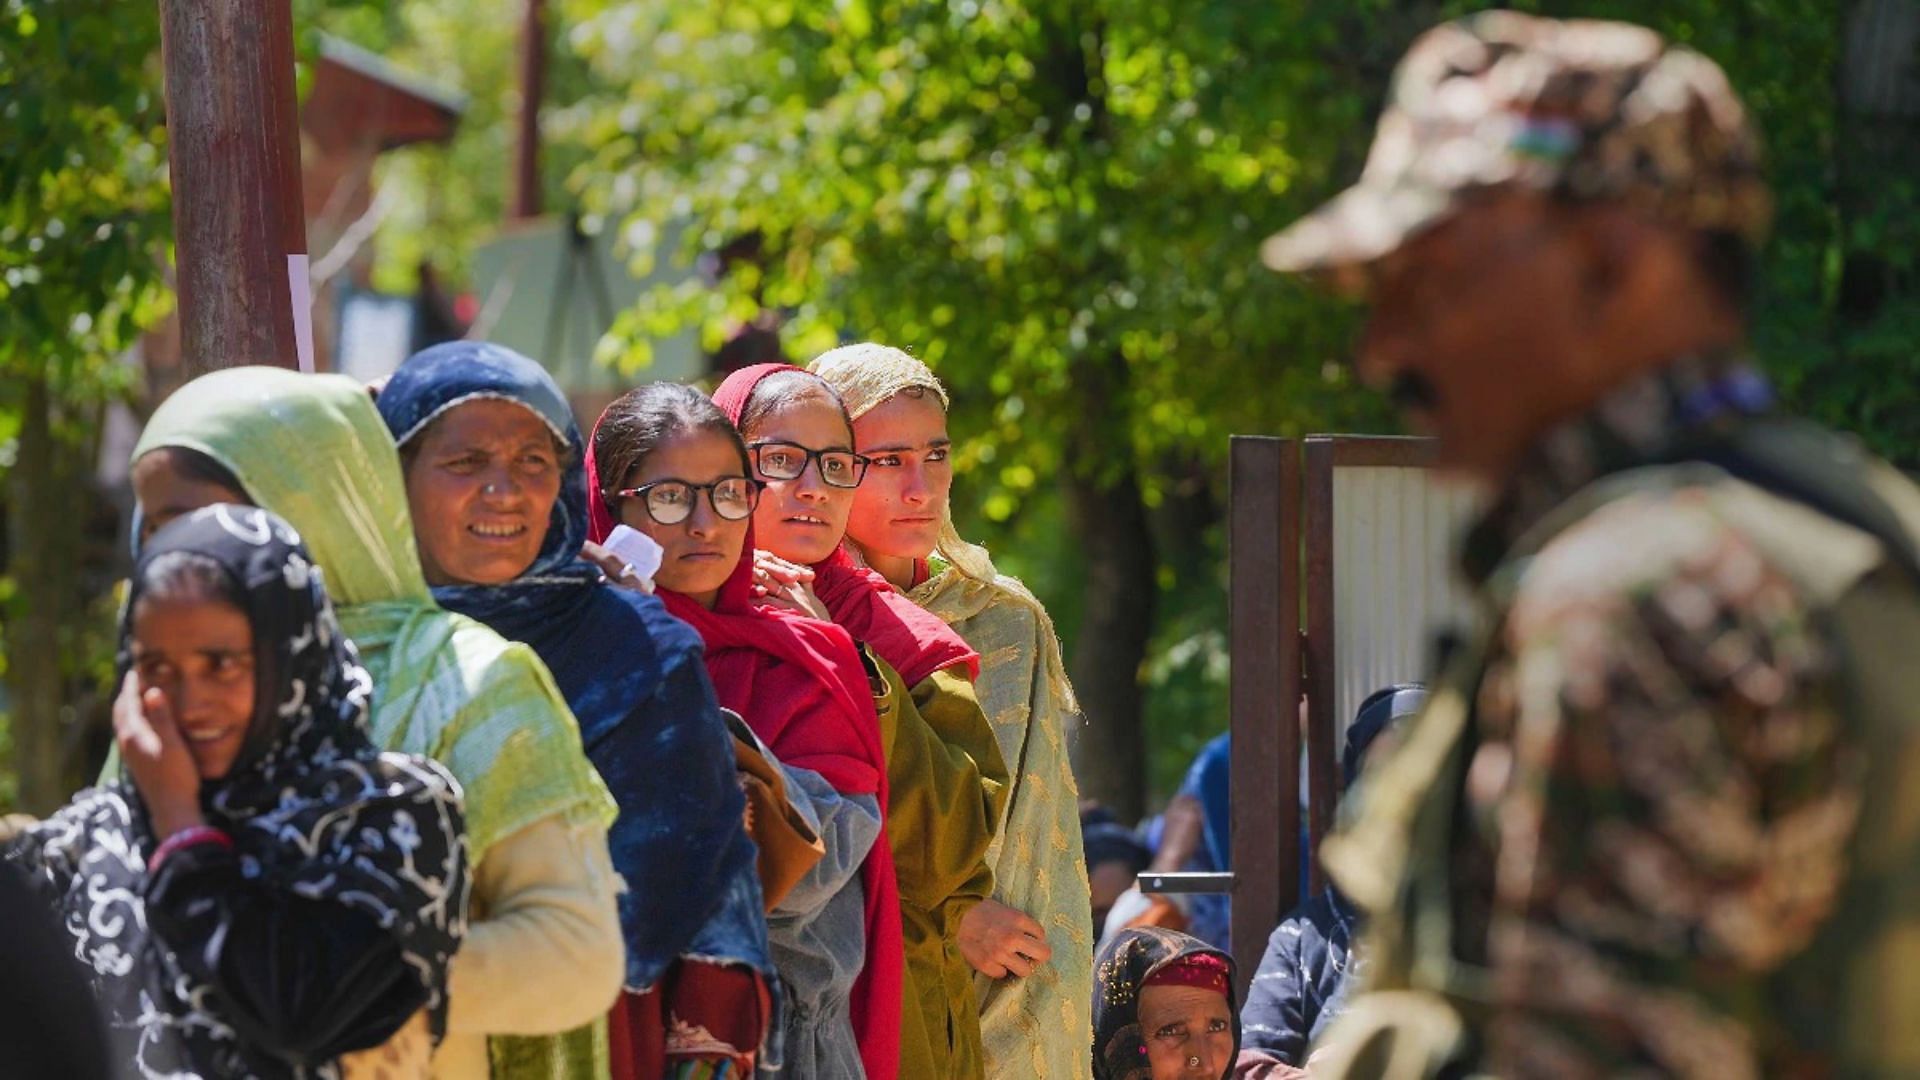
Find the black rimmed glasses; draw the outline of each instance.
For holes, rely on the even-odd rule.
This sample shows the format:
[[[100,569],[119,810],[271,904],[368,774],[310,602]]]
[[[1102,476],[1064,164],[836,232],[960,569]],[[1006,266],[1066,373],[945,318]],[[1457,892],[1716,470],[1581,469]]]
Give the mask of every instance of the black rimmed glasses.
[[[752,444],[748,447],[756,470],[765,480],[792,481],[801,477],[810,463],[815,463],[820,480],[828,486],[851,489],[860,486],[870,464],[870,459],[851,451],[833,450],[814,450],[795,443],[769,441]]]
[[[728,521],[742,521],[754,513],[760,493],[760,483],[748,477],[727,477],[708,484],[694,484],[678,480],[664,480],[613,492],[618,497],[639,499],[652,520],[664,527],[685,522],[692,514],[701,493],[705,493],[716,516]]]

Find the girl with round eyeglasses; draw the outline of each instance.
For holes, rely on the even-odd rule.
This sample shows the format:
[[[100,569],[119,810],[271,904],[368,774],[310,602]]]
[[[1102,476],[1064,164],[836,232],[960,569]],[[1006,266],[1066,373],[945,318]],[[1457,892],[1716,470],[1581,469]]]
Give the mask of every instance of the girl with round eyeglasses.
[[[435,600],[535,650],[575,715],[587,755],[619,806],[608,844],[625,888],[618,903],[625,954],[623,989],[607,1017],[611,1080],[705,1075],[703,1069],[753,1071],[770,1030],[772,975],[757,862],[728,729],[700,663],[702,642],[653,595],[614,584],[621,579],[582,554],[589,529],[584,440],[561,388],[536,361],[497,344],[462,340],[433,346],[405,360],[383,388],[376,403],[399,449],[423,562],[441,569]],[[692,1027],[706,1032],[700,1040],[682,1037]]]
[[[967,1079],[985,1076],[975,976],[1003,977],[1008,973],[969,931],[978,928],[974,913],[995,889],[988,856],[1005,814],[1008,772],[997,741],[974,691],[979,655],[944,623],[892,588],[881,576],[857,564],[843,546],[853,499],[871,463],[854,451],[852,424],[836,393],[821,379],[791,365],[762,365],[735,372],[716,390],[714,399],[758,456],[764,493],[754,515],[759,586],[769,602],[829,619],[865,646],[875,705],[889,750],[888,834],[900,883],[908,988],[902,1019],[901,1075]]]
[[[731,422],[698,390],[677,384],[655,384],[627,393],[608,406],[595,427],[587,462],[590,536],[601,541],[620,523],[646,534],[664,550],[654,586],[670,612],[692,626],[705,643],[705,666],[721,705],[738,713],[780,761],[789,795],[814,824],[826,853],[768,914],[768,937],[780,983],[784,1074],[798,1078],[856,1077],[891,1080],[900,1075],[903,956],[897,880],[889,844],[880,841],[888,795],[887,757],[865,670],[851,638],[836,626],[758,602],[753,585],[754,509],[761,497],[748,452]]]

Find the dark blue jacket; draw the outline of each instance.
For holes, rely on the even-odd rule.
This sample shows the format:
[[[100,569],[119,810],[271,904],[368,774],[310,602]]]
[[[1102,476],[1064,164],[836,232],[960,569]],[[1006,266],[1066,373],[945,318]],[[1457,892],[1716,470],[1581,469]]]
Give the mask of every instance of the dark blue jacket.
[[[1343,1011],[1357,962],[1350,947],[1361,926],[1358,912],[1330,888],[1296,909],[1274,931],[1250,987],[1243,1011],[1243,1048],[1265,1050],[1291,1065],[1304,1067],[1308,1049],[1325,1027]]]

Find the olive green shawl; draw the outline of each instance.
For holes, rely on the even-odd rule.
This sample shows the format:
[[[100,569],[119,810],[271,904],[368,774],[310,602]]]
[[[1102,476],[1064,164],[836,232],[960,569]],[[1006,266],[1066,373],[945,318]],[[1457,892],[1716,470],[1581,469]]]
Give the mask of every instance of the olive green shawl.
[[[961,562],[934,565],[935,575],[908,595],[952,626],[981,655],[981,671],[974,688],[997,737],[1012,782],[1006,811],[987,859],[996,879],[995,898],[1041,921],[1054,952],[1051,962],[1027,978],[995,980],[977,977],[988,1080],[1010,1080],[1015,1077],[1085,1078],[1090,1076],[1093,946],[1090,899],[1078,815],[1077,785],[1069,763],[1067,733],[1077,714],[1051,621],[1038,601],[1020,582],[997,573],[983,549],[965,544]]]
[[[617,809],[585,755],[576,723],[544,665],[526,645],[508,642],[482,624],[442,609],[433,601],[420,565],[397,451],[365,388],[345,377],[304,375],[273,367],[224,369],[196,380],[169,397],[153,415],[133,453],[135,460],[156,449],[178,446],[204,454],[231,472],[254,502],[282,516],[299,531],[327,581],[343,631],[354,642],[375,686],[372,733],[383,749],[428,755],[447,767],[464,789],[472,864],[479,865],[494,842],[551,815],[609,825]],[[591,1052],[588,1031],[552,1039],[494,1039],[495,1076],[503,1059],[549,1063]]]

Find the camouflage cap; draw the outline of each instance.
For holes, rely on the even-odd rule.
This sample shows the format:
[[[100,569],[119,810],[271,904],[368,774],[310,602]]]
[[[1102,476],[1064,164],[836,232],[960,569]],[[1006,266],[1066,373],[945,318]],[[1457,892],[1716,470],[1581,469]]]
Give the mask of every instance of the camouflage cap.
[[[1441,221],[1473,193],[1503,186],[1519,186],[1577,200],[1624,200],[1659,218],[1692,228],[1735,232],[1757,248],[1771,221],[1771,200],[1761,174],[1758,140],[1723,72],[1713,62],[1642,27],[1616,22],[1555,20],[1496,10],[1443,25],[1421,36],[1400,63],[1360,182],[1263,244],[1262,258],[1271,269],[1289,272],[1349,268],[1386,256],[1418,232]]]

